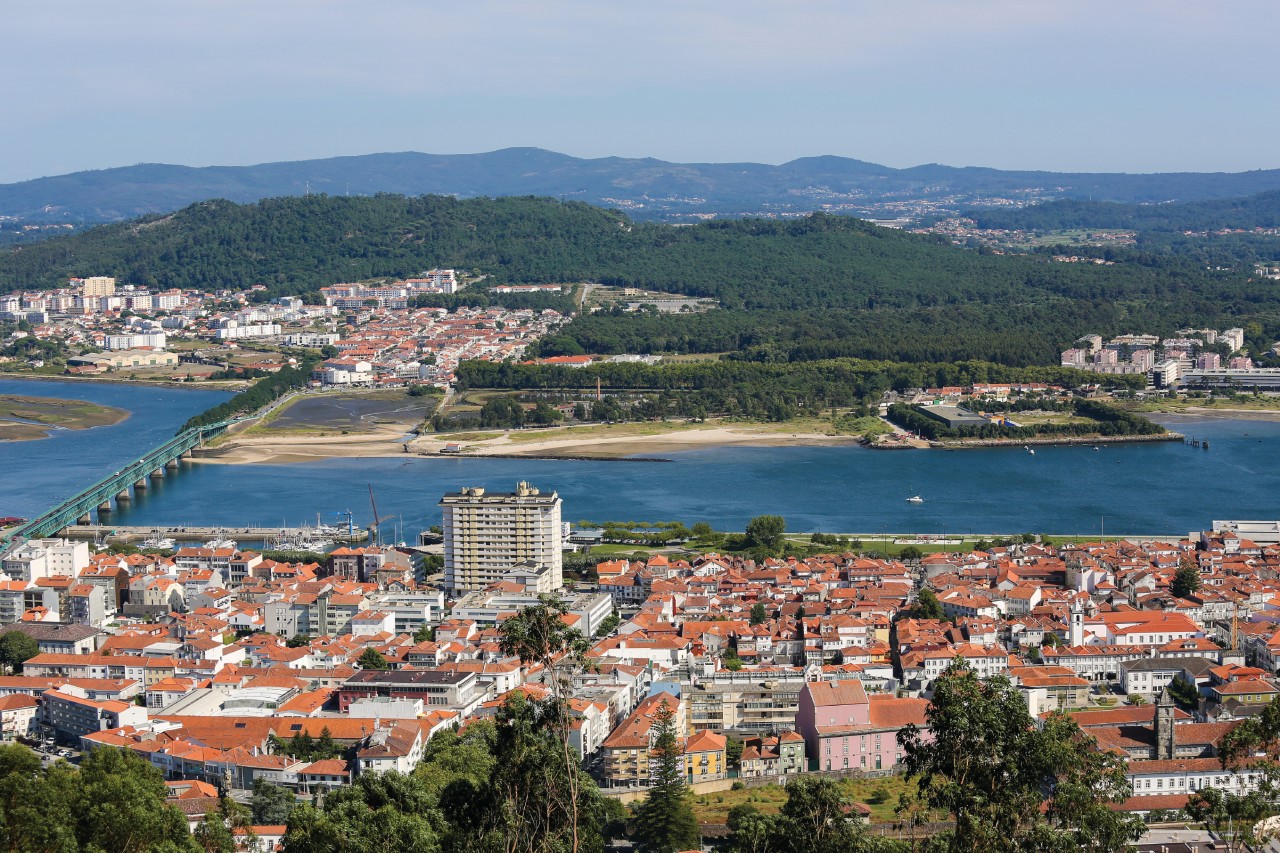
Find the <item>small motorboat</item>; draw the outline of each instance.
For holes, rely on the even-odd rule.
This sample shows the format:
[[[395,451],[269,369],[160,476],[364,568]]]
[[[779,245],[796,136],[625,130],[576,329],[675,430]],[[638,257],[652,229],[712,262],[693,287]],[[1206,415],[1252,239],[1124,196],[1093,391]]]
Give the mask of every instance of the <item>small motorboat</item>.
[[[925,501],[921,496],[918,495],[906,498],[906,502],[918,504],[922,503]]]

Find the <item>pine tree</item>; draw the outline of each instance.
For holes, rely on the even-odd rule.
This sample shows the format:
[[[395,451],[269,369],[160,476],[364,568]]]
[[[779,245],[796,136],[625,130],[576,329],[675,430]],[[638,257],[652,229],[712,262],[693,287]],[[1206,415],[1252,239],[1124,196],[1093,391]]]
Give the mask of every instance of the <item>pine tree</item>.
[[[1200,572],[1194,563],[1184,560],[1177,569],[1170,588],[1173,595],[1178,598],[1183,598],[1199,590],[1201,586]]]
[[[674,710],[664,701],[656,713],[654,726],[655,736],[650,751],[650,761],[653,784],[644,800],[635,812],[635,840],[641,853],[671,853],[700,847],[701,835],[686,782],[680,743],[677,737]]]

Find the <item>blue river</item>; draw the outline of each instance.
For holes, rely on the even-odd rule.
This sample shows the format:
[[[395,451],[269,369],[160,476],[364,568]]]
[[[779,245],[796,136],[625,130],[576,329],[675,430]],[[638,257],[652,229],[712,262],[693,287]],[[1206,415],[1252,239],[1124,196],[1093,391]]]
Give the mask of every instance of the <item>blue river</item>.
[[[1185,535],[1218,519],[1280,519],[1280,422],[1171,416],[1161,420],[1176,431],[1210,441],[1208,452],[1176,442],[1085,447],[1040,447],[1033,456],[1020,448],[943,451],[874,451],[856,447],[732,447],[663,454],[670,462],[423,458],[337,459],[316,463],[276,465],[192,464],[113,516],[117,523],[135,525],[296,525],[317,519],[337,525],[349,510],[358,526],[371,521],[370,484],[382,516],[390,516],[406,541],[441,518],[437,503],[442,493],[473,485],[509,491],[519,479],[562,496],[564,519],[707,522],[720,529],[741,530],[754,514],[781,514],[792,531],[880,533],[1016,533]],[[226,398],[218,392],[77,383],[0,381],[0,393],[71,397],[120,406],[134,413],[120,425],[78,432],[62,430],[43,441],[0,444],[0,515],[34,516],[170,436],[186,418]],[[923,504],[905,502],[920,494]]]

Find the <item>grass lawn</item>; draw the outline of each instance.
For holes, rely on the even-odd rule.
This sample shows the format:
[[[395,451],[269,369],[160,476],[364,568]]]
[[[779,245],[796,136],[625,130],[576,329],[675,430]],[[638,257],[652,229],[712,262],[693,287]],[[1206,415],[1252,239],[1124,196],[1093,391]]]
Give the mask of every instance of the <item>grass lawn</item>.
[[[748,804],[765,814],[776,814],[786,800],[785,789],[778,784],[693,796],[694,811],[702,823],[725,823],[730,809],[741,804]],[[894,809],[901,794],[916,787],[900,776],[838,780],[842,792],[848,800],[864,803],[871,808],[873,822],[891,822],[897,819]],[[883,802],[872,804],[876,791],[885,794]]]
[[[1172,414],[1184,412],[1189,408],[1194,408],[1272,412],[1280,410],[1280,397],[1258,396],[1243,396],[1238,401],[1223,398],[1207,399],[1184,398],[1122,403],[1123,407],[1131,411],[1150,413],[1168,413]]]
[[[689,553],[687,549],[667,546],[657,546],[649,547],[636,545],[607,543],[591,546],[590,556],[598,556],[603,559],[619,555],[627,555],[638,554],[651,555],[659,553],[671,554],[676,553]]]
[[[1009,416],[1014,422],[1027,426],[1033,426],[1045,424],[1094,424],[1098,423],[1092,419],[1062,412],[1048,412],[1037,411],[1033,412],[1010,412]]]

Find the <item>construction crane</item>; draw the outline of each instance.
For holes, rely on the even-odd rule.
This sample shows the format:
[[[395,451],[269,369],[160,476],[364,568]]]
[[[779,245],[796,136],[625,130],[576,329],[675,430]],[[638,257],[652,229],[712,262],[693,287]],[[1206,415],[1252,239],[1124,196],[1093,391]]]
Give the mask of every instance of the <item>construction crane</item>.
[[[346,518],[348,525],[348,544],[354,542],[354,524],[352,511],[348,509],[344,511],[330,513],[333,515]]]
[[[372,511],[372,521],[369,527],[370,539],[377,545],[381,545],[379,529],[380,524],[384,521],[394,518],[394,516],[379,516],[371,483],[368,487]]]

